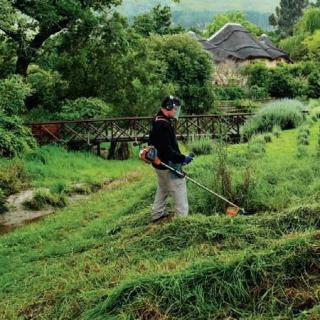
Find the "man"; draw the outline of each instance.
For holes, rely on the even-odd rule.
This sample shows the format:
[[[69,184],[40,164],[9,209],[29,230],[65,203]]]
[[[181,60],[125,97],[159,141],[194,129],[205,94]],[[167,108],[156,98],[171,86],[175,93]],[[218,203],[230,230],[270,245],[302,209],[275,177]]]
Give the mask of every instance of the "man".
[[[158,112],[153,120],[149,140],[149,144],[154,146],[158,152],[158,156],[163,163],[165,163],[181,172],[182,165],[189,164],[192,160],[191,156],[181,154],[177,141],[174,127],[173,118],[178,118],[181,106],[178,97],[168,96],[163,100],[160,111]],[[158,186],[152,210],[152,215],[151,220],[154,222],[158,221],[169,216],[169,214],[165,211],[166,201],[169,194],[173,196],[175,210],[178,217],[184,217],[188,215],[188,205],[186,179],[180,177],[163,166],[159,165],[153,164],[157,175]]]

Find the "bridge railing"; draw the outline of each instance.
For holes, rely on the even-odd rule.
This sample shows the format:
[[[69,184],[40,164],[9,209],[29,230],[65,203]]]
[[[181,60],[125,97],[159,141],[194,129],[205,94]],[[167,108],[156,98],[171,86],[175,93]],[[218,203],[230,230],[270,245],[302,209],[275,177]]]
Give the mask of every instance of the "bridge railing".
[[[37,123],[33,123],[29,125],[35,138],[42,144],[56,142],[68,145],[76,144],[97,145],[103,142],[146,142],[148,139],[152,117],[118,117],[120,118],[95,119],[68,121],[54,121]],[[175,122],[177,137],[180,140],[186,140],[193,136],[205,136],[215,138],[219,131],[219,127],[223,124],[228,134],[229,138],[233,141],[240,139],[240,127],[252,113],[231,113],[233,114],[213,115],[189,115],[180,117],[179,121]]]

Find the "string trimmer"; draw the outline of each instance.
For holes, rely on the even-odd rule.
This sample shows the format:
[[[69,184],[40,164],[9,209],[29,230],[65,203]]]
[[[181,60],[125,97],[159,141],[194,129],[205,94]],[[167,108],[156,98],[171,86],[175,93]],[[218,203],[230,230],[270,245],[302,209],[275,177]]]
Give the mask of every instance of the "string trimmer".
[[[165,167],[176,174],[178,176],[182,178],[184,178],[210,193],[211,194],[219,198],[230,205],[231,205],[231,207],[227,207],[226,210],[226,214],[229,216],[235,216],[240,212],[245,213],[245,209],[241,208],[224,197],[215,192],[207,187],[201,184],[187,175],[186,173],[182,171],[178,171],[178,170],[172,167],[161,161],[159,157],[158,158],[158,153],[156,148],[152,146],[149,146],[140,151],[139,158],[144,161],[148,163],[152,163],[157,165],[161,165]]]

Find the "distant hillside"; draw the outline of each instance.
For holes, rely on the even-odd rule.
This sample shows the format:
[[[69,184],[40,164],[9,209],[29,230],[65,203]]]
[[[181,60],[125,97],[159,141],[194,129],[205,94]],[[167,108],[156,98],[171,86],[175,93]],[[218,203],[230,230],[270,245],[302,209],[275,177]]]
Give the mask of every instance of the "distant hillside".
[[[278,0],[271,0],[267,1],[261,0],[226,0],[222,1],[206,0],[182,0],[178,5],[172,1],[168,0],[123,0],[122,9],[129,15],[133,15],[145,10],[148,10],[154,6],[159,3],[169,5],[175,10],[206,11],[216,11],[239,10],[247,11],[249,10],[258,12],[265,13],[273,12],[280,1]]]
[[[195,27],[202,28],[211,21],[213,16],[222,12],[227,11],[238,10],[246,12],[249,20],[254,23],[265,29],[269,29],[268,16],[274,11],[276,6],[279,4],[279,0],[261,1],[263,0],[227,0],[223,1],[203,0],[183,0],[178,4],[168,0],[123,0],[123,3],[120,9],[121,13],[129,17],[129,18],[133,16],[152,9],[156,4],[169,5],[172,9],[175,24],[180,24],[186,27]]]

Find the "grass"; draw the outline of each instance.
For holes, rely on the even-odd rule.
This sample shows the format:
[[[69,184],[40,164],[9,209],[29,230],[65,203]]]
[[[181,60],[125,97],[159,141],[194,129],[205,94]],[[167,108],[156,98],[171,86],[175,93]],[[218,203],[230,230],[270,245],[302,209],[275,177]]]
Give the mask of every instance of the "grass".
[[[248,203],[266,204],[256,215],[228,218],[214,208],[215,201],[200,189],[189,185],[191,216],[162,225],[150,225],[149,218],[155,187],[155,178],[150,167],[134,160],[126,162],[115,162],[108,173],[110,177],[126,173],[127,179],[109,184],[86,200],[72,204],[35,224],[28,225],[0,237],[0,319],[218,319],[318,319],[320,315],[320,200],[320,175],[316,155],[319,127],[317,123],[310,130],[307,156],[301,159],[296,156],[298,130],[283,131],[269,143],[264,144],[265,151],[255,156],[251,155],[247,144],[230,146],[228,154],[227,165],[232,181],[232,189],[236,197],[242,191],[245,171],[249,168],[251,173]],[[54,185],[60,181],[88,181],[85,172],[91,171],[98,180],[100,168],[94,169],[92,162],[97,161],[90,158],[88,165],[76,166],[78,173],[57,173],[50,178],[53,171],[44,169],[37,160],[30,160],[35,186],[45,186],[35,168],[37,165],[45,180],[58,192],[64,189],[64,185]],[[187,171],[201,182],[213,186],[217,161],[214,154],[196,157]],[[62,171],[73,162],[71,158],[88,156],[75,153],[64,155],[67,162],[59,165]],[[104,169],[111,165],[103,162]],[[49,167],[56,165],[46,162]]]
[[[280,127],[282,129],[290,129],[298,127],[303,121],[303,116],[302,111],[306,108],[300,101],[296,100],[286,99],[282,99],[265,104],[253,117],[249,119],[242,128],[242,137],[244,141],[248,141],[252,136],[259,133],[270,132],[272,131],[275,125]]]

